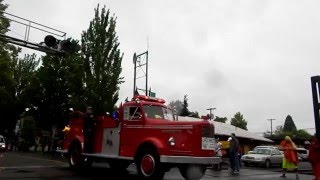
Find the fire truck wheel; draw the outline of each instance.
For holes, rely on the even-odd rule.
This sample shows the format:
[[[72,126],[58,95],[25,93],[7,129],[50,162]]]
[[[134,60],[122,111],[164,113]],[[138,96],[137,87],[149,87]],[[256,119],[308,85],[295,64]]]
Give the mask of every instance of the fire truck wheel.
[[[180,167],[179,166],[179,170],[182,176],[187,180],[197,180],[201,179],[204,175],[206,170],[206,166],[198,165],[185,165]]]
[[[70,149],[69,154],[69,167],[73,169],[82,167],[84,164],[83,158],[82,158],[80,149],[76,147],[74,147]]]
[[[146,149],[148,150],[142,150],[139,154],[136,160],[136,163],[138,175],[144,179],[151,180],[162,180],[165,173],[162,167],[161,168],[160,158],[158,154],[155,150],[151,149]]]

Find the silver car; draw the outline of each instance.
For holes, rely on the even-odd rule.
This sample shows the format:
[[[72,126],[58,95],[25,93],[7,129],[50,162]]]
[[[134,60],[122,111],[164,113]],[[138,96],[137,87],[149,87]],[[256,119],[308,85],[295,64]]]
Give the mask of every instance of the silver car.
[[[283,156],[279,149],[275,147],[261,146],[257,146],[255,149],[248,154],[242,156],[241,160],[244,164],[246,166],[250,164],[253,164],[265,166],[267,168],[271,167],[273,165],[281,165],[282,163]]]

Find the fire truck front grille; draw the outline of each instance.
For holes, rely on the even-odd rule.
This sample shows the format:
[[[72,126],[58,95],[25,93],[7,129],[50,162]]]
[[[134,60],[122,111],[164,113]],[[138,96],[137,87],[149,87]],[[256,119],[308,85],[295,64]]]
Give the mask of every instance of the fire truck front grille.
[[[202,127],[202,137],[209,137],[213,138],[214,136],[214,129],[213,125],[208,125],[210,126],[206,126]]]

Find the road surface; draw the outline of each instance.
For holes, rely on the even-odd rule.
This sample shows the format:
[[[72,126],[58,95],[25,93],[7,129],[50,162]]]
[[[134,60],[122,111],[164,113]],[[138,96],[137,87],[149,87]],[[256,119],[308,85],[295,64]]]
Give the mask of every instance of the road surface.
[[[107,164],[94,164],[93,167],[80,171],[76,172],[69,170],[65,159],[40,154],[28,153],[7,152],[0,154],[0,179],[7,180],[77,180],[97,180],[104,179],[113,180],[123,179],[138,180],[134,165],[129,166],[127,173],[118,174],[110,170]],[[280,168],[267,169],[254,167],[244,167],[238,176],[231,175],[226,167],[221,171],[216,171],[211,169],[207,169],[206,174],[201,180],[217,179],[224,180],[243,179],[273,179],[281,179],[279,176],[281,175]],[[175,168],[165,174],[164,180],[183,180],[183,179],[178,170]],[[300,174],[300,179],[305,180],[311,180],[313,176],[306,174]],[[286,179],[295,179],[294,174],[290,173]]]

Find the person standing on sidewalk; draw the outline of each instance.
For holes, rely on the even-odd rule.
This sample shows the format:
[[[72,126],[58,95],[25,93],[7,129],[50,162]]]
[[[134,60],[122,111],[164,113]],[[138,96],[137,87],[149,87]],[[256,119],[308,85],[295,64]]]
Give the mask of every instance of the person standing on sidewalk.
[[[234,174],[238,174],[240,169],[239,165],[238,152],[239,146],[239,142],[234,133],[232,133],[231,136],[231,140],[229,141],[230,143],[229,153],[231,168]]]
[[[286,177],[286,173],[288,169],[292,169],[295,171],[296,175],[296,179],[299,179],[298,170],[298,156],[296,146],[289,136],[286,136],[284,140],[280,143],[280,150],[282,150],[284,151],[284,155],[282,165],[283,173],[280,177],[284,178]]]

